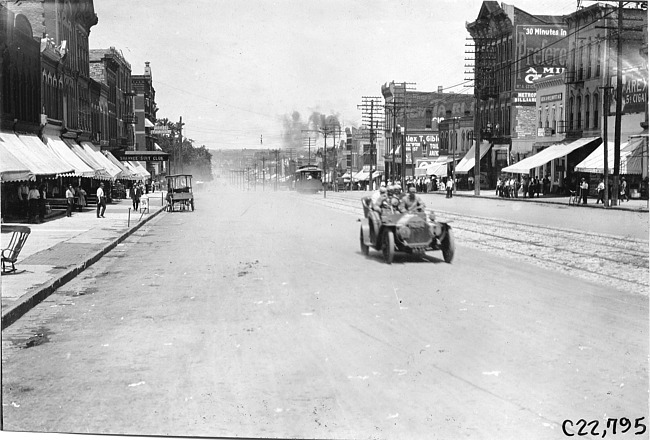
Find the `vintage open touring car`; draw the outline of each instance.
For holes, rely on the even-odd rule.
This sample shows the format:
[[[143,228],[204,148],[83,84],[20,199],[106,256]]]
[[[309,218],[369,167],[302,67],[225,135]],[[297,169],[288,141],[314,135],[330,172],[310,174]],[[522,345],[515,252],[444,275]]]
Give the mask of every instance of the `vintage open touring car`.
[[[432,214],[427,213],[423,210],[418,212],[399,212],[392,210],[384,210],[380,213],[370,208],[371,201],[369,197],[364,197],[362,201],[365,217],[362,221],[360,231],[360,245],[362,253],[367,256],[371,247],[382,252],[386,263],[392,264],[395,251],[414,253],[424,253],[431,250],[442,250],[444,262],[451,263],[455,252],[454,236],[448,222],[436,221]]]

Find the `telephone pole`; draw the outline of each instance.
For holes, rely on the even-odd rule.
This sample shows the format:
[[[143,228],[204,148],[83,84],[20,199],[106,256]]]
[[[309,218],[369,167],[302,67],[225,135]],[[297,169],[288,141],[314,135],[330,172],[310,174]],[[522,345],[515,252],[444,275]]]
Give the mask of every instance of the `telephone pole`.
[[[379,124],[381,121],[383,130],[382,110],[381,112],[382,105],[380,97],[374,97],[362,96],[362,103],[356,107],[362,110],[362,123],[369,127],[369,138],[370,142],[369,159],[369,176],[368,181],[370,190],[374,189],[373,186],[373,166],[377,169],[376,162],[376,146],[375,148],[376,133],[379,128]]]

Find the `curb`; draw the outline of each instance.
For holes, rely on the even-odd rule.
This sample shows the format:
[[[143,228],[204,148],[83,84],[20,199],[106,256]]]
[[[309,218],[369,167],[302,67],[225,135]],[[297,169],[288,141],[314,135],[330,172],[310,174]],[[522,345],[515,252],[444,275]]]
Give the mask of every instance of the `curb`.
[[[96,253],[50,282],[48,282],[38,288],[33,292],[25,294],[18,299],[16,304],[12,305],[7,311],[2,314],[1,323],[1,330],[4,330],[37,305],[61,287],[73,279],[87,268],[101,259],[101,257],[110,251],[149,221],[165,210],[163,206],[145,219],[127,230],[111,242],[106,245]]]

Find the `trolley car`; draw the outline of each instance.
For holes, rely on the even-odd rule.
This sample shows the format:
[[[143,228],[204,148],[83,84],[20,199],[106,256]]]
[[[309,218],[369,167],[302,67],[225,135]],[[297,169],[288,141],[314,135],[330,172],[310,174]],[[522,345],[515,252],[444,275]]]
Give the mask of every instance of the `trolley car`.
[[[294,189],[299,192],[307,192],[316,193],[322,189],[322,171],[314,165],[307,165],[297,169],[294,175]]]

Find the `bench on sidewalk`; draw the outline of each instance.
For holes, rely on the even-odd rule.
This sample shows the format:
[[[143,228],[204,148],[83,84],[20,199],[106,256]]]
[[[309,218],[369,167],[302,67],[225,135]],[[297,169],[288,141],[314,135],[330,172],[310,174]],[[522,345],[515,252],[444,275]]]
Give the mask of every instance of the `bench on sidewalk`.
[[[11,233],[12,234],[7,247],[2,249],[1,253],[2,273],[7,274],[16,272],[15,263],[31,231],[30,227],[22,226],[16,226],[2,225],[1,230],[2,233]],[[11,269],[7,269],[7,263],[11,263]]]

